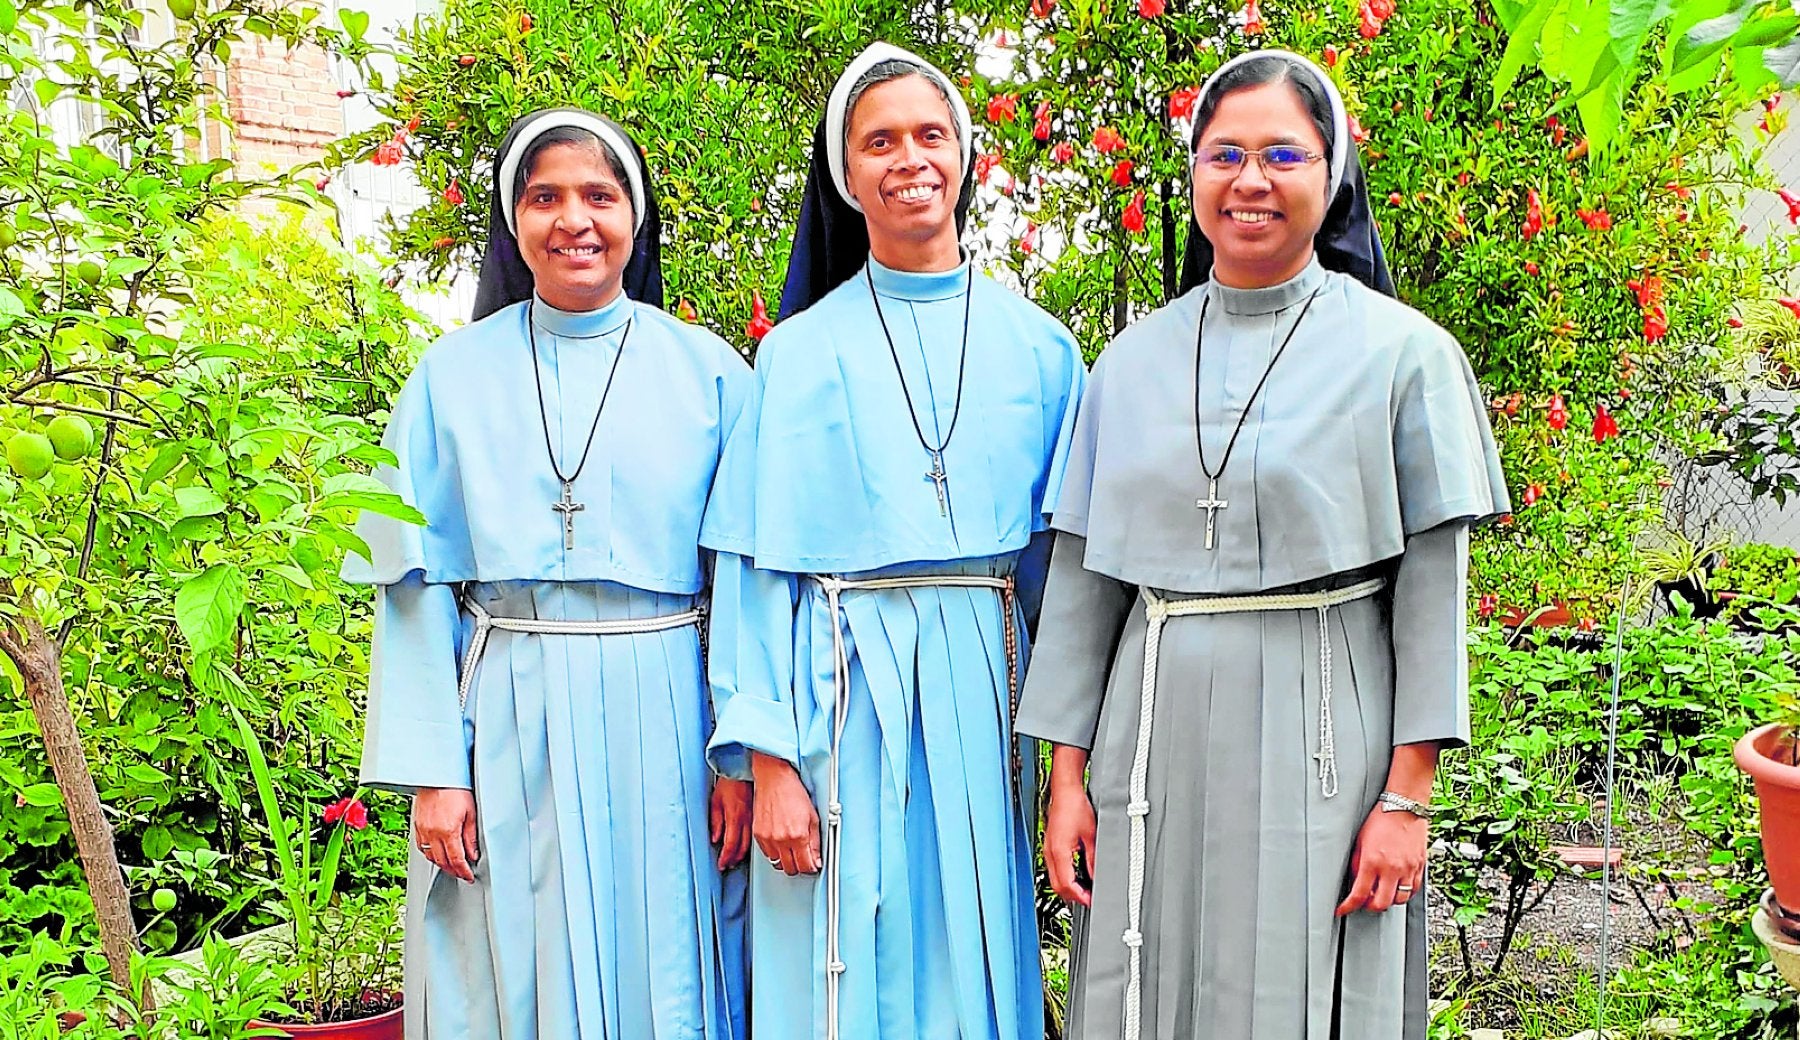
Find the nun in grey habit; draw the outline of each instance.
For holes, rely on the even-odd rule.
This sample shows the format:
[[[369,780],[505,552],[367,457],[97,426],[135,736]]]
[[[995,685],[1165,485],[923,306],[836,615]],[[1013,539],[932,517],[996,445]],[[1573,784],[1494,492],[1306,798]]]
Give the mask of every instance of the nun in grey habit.
[[[1039,638],[1022,695],[1017,731],[1055,744],[1044,853],[1054,888],[1076,906],[1067,1033],[1072,1040],[1422,1040],[1426,1033],[1424,877],[1430,793],[1438,751],[1468,742],[1465,635],[1468,529],[1509,509],[1482,395],[1457,341],[1393,296],[1341,99],[1326,72],[1298,55],[1263,50],[1228,62],[1201,90],[1192,143],[1196,227],[1190,238],[1191,290],[1123,332],[1095,363],[1052,526],[1057,531]]]

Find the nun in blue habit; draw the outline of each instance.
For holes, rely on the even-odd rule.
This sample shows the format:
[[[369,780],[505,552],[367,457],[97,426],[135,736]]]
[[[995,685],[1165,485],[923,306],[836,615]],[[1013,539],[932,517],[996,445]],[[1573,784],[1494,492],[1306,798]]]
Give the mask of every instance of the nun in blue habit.
[[[617,124],[580,110],[534,112],[511,127],[497,155],[489,238],[472,323],[432,344],[398,397],[384,443],[396,460],[376,475],[427,519],[421,527],[368,513],[357,528],[371,551],[346,563],[347,579],[376,585],[376,625],[362,775],[366,783],[414,796],[415,852],[408,863],[405,1034],[413,1040],[736,1040],[744,1037],[743,870],[729,870],[748,848],[748,785],[713,779],[703,752],[711,726],[699,630],[706,569],[697,538],[722,448],[749,390],[751,372],[727,343],[663,313],[656,199],[638,147]]]
[[[914,55],[878,43],[856,59],[836,82],[821,126],[777,327],[761,343],[752,395],[729,439],[701,540],[717,554],[709,660],[718,722],[708,753],[721,775],[754,779],[756,846],[752,872],[752,1016],[757,1040],[1021,1040],[1043,1036],[1043,1007],[1029,830],[1016,783],[1021,759],[1010,721],[1043,559],[1040,547],[1085,374],[1070,333],[1037,307],[976,272],[958,242],[971,191],[967,105],[942,73]]]

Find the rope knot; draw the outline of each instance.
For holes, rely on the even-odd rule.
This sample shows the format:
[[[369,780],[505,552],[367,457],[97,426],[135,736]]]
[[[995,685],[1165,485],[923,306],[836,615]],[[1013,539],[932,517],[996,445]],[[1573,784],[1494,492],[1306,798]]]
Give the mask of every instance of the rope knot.
[[[833,802],[828,804],[827,813],[828,822],[835,824],[840,823],[842,819],[842,804],[839,802]]]
[[[1165,620],[1169,615],[1170,611],[1168,603],[1161,598],[1147,600],[1147,617],[1153,621]]]
[[[1150,814],[1151,804],[1148,800],[1139,800],[1128,803],[1127,809],[1129,817],[1146,817]]]
[[[1133,949],[1137,949],[1143,945],[1143,935],[1141,931],[1135,929],[1131,929],[1123,933],[1122,940],[1126,946]]]
[[[834,975],[842,974],[848,969],[844,961],[832,961],[828,966],[829,972]]]

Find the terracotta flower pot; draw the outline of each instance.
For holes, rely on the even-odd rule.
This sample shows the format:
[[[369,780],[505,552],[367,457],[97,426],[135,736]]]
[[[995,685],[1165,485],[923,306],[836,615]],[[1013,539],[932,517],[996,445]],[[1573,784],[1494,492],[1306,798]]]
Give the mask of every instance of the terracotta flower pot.
[[[372,1017],[349,1022],[311,1025],[252,1022],[253,1027],[279,1029],[294,1040],[378,1040],[403,1040],[403,1008],[396,1008]]]
[[[1752,777],[1761,806],[1761,830],[1765,862],[1778,904],[1790,913],[1800,908],[1800,765],[1791,764],[1795,756],[1792,727],[1784,723],[1772,723],[1750,731],[1735,745],[1734,756],[1737,766]]]

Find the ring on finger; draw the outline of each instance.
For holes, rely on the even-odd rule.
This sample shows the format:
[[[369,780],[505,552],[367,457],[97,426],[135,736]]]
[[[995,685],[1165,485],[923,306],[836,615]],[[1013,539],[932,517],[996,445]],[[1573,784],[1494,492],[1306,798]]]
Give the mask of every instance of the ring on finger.
[[[1414,887],[1409,885],[1398,885],[1396,888],[1397,893],[1404,893],[1409,894],[1414,891]]]

